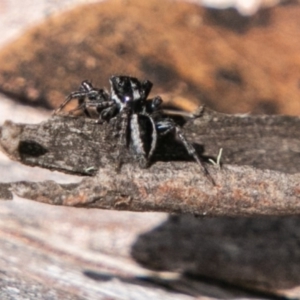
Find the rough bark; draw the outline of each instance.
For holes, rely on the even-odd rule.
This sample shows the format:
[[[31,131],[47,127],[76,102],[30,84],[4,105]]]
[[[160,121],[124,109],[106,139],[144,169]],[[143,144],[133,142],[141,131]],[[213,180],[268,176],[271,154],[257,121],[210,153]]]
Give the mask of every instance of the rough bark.
[[[116,171],[115,146],[117,140],[113,135],[113,124],[100,125],[84,118],[54,117],[45,122],[35,125],[14,124],[8,121],[1,128],[0,146],[11,159],[30,165],[82,175],[94,175],[84,179],[78,184],[63,185],[53,182],[18,182],[10,184],[10,189],[19,196],[51,204],[83,207],[138,211],[161,211],[216,216],[275,215],[299,214],[300,210],[300,117],[274,116],[226,115],[207,110],[201,117],[186,123],[184,130],[189,140],[193,141],[199,153],[206,157],[215,157],[220,147],[224,149],[222,161],[228,163],[220,169],[215,166],[208,166],[208,170],[217,184],[213,187],[196,164],[187,156],[183,147],[170,136],[160,140],[151,168],[140,169],[129,151],[124,151],[124,164],[120,171]],[[1,189],[7,193],[8,184]]]

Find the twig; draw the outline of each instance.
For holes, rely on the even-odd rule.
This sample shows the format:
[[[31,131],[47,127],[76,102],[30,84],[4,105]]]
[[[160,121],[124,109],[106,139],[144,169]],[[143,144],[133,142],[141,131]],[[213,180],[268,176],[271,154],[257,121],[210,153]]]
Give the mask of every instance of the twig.
[[[205,154],[217,153],[220,147],[224,148],[222,161],[243,165],[226,165],[220,170],[212,165],[207,168],[217,184],[214,188],[206,181],[195,163],[186,161],[190,159],[185,153],[184,149],[170,137],[167,142],[163,141],[159,144],[153,165],[148,169],[140,169],[132,159],[130,153],[124,153],[128,162],[118,174],[115,170],[115,139],[111,134],[111,124],[99,125],[88,119],[55,117],[37,125],[21,125],[6,121],[1,130],[0,145],[4,152],[13,159],[29,165],[84,175],[94,175],[99,170],[96,176],[83,179],[80,184],[62,185],[50,181],[38,183],[26,182],[11,183],[11,189],[17,195],[41,202],[58,205],[138,211],[161,211],[215,216],[272,215],[298,214],[300,210],[300,172],[299,154],[300,150],[300,118],[280,116],[229,116],[206,110],[202,117],[187,123],[184,130],[189,139],[205,145]],[[289,174],[268,170],[262,170],[244,165],[254,163],[262,168],[272,168]],[[197,150],[201,151],[201,145],[196,145]]]

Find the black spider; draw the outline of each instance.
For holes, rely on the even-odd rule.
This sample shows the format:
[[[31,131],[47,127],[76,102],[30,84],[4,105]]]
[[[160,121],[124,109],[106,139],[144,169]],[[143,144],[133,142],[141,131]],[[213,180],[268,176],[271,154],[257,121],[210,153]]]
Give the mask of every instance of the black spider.
[[[78,106],[71,111],[81,110],[89,117],[91,117],[91,110],[97,114],[98,122],[109,121],[114,118],[116,131],[119,136],[117,151],[118,165],[121,166],[122,162],[122,152],[126,147],[130,147],[136,159],[139,163],[140,167],[144,168],[148,167],[152,156],[156,148],[158,136],[163,136],[172,131],[176,134],[188,152],[194,159],[212,183],[214,182],[199,157],[193,145],[188,142],[180,128],[171,117],[167,117],[166,114],[177,114],[162,109],[162,99],[158,96],[151,99],[147,99],[152,87],[152,83],[148,80],[141,82],[137,78],[126,76],[112,76],[110,79],[111,91],[110,96],[101,89],[95,89],[88,81],[83,81],[79,91],[71,93],[55,112],[59,112],[67,103],[73,99],[78,99]]]

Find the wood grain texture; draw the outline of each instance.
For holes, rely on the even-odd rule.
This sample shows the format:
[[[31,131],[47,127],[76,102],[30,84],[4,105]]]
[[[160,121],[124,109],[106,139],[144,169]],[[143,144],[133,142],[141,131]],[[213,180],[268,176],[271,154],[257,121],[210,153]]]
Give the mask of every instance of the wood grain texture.
[[[7,122],[2,126],[0,142],[2,148],[12,159],[31,165],[78,174],[95,176],[83,179],[79,184],[61,185],[51,181],[38,183],[24,182],[11,183],[11,188],[19,196],[51,204],[97,208],[138,211],[158,211],[182,213],[191,213],[197,215],[223,216],[278,215],[300,214],[300,195],[299,152],[300,146],[299,129],[300,119],[296,117],[274,116],[234,116],[219,114],[207,109],[203,116],[188,123],[184,128],[188,138],[196,143],[197,149],[203,150],[203,146],[197,143],[204,143],[205,150],[202,154],[214,156],[210,149],[224,148],[224,161],[228,163],[220,169],[215,166],[208,166],[208,170],[217,184],[213,187],[194,162],[186,155],[184,150],[170,135],[167,140],[161,139],[152,166],[148,169],[140,169],[133,159],[129,151],[124,151],[124,158],[127,163],[123,165],[120,173],[116,171],[115,147],[117,139],[112,136],[113,124],[100,125],[83,118],[71,118],[55,117],[37,125],[25,125]],[[260,169],[243,165],[257,160]]]

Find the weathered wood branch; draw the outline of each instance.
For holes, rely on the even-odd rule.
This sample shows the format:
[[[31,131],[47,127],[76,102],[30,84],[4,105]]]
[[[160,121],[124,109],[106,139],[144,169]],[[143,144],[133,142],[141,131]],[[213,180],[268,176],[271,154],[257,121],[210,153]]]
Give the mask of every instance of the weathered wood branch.
[[[183,147],[171,137],[160,141],[151,168],[141,170],[128,151],[124,151],[124,158],[126,162],[119,173],[115,171],[116,138],[112,135],[113,124],[99,125],[88,119],[56,117],[37,125],[14,124],[8,121],[2,126],[0,141],[1,148],[10,158],[25,164],[82,175],[95,175],[86,178],[77,184],[64,185],[49,181],[40,183],[26,182],[11,183],[10,188],[17,195],[49,204],[138,211],[156,211],[189,213],[214,216],[221,215],[231,216],[252,215],[276,215],[299,214],[300,207],[300,117],[274,116],[226,115],[206,110],[203,116],[188,123],[183,127],[188,139],[194,141],[200,154],[205,146],[204,156],[215,157],[221,147],[224,149],[222,161],[231,165],[224,165],[221,170],[214,166],[207,166],[217,185],[213,187],[201,172],[196,164],[187,156]],[[244,165],[255,165],[256,168]]]

